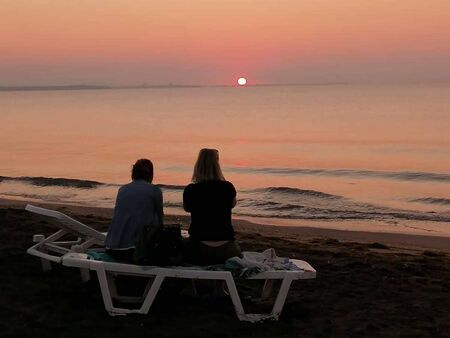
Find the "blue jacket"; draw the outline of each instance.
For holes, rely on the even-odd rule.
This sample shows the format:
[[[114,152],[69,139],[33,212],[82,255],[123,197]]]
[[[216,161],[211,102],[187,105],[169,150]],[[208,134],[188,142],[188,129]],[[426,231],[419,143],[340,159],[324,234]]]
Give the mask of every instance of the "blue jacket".
[[[126,249],[133,248],[145,225],[150,225],[157,228],[163,224],[163,203],[162,192],[160,188],[143,180],[133,180],[132,182],[121,187],[118,192],[115,206],[113,219],[108,231],[105,243],[107,249]]]

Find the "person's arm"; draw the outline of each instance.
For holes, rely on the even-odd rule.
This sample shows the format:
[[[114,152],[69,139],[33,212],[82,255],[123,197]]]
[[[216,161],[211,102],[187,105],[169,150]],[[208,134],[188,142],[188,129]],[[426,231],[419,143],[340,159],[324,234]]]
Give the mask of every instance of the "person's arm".
[[[116,216],[117,218],[117,216],[119,209],[119,205],[121,198],[121,194],[122,186],[118,191],[116,195],[115,206],[114,205],[113,221]],[[111,225],[110,226],[111,228]],[[109,233],[109,230],[108,231]]]
[[[232,208],[234,208],[236,206],[237,202],[237,200],[235,196],[232,201],[231,209]]]
[[[189,191],[190,189],[188,185],[184,190],[183,195],[183,207],[186,212],[190,212],[191,210],[189,194]]]
[[[156,202],[156,211],[158,216],[159,222],[159,226],[162,226],[164,221],[163,202],[163,195],[161,190],[159,189]]]
[[[230,188],[231,198],[232,196],[231,208],[234,208],[235,207],[237,203],[237,199],[236,197],[237,193],[232,183],[228,183],[230,184]]]
[[[122,225],[120,221],[120,214],[121,210],[119,207],[121,199],[122,201],[121,194],[122,188],[119,188],[119,189],[116,195],[115,205],[114,210],[113,217],[108,227],[108,229],[105,242],[105,246],[110,249],[110,246],[114,246],[119,242],[118,239],[120,235],[122,232],[120,228]]]

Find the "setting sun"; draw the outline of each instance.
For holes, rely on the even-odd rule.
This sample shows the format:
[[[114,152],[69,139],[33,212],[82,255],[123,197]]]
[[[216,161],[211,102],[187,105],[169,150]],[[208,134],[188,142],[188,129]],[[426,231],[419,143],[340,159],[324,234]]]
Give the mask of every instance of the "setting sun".
[[[243,86],[246,85],[247,81],[246,78],[242,77],[240,77],[237,81],[237,82],[239,86]]]

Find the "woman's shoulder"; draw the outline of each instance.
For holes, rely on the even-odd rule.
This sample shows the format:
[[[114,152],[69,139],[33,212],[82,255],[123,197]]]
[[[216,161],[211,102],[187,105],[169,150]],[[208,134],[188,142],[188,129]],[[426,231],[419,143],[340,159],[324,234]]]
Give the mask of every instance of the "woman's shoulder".
[[[229,181],[222,181],[224,184],[225,185],[230,188],[233,188],[234,190],[234,185]]]
[[[228,191],[233,193],[235,192],[235,188],[233,184],[231,182],[224,180],[226,181],[214,181],[215,186],[218,187],[215,189],[219,189],[221,191]]]

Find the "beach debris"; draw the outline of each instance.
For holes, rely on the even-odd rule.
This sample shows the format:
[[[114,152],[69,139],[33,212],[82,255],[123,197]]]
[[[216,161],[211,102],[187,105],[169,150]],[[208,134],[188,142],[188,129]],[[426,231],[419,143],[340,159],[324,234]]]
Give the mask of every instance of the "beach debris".
[[[437,257],[442,256],[442,253],[434,251],[429,250],[425,250],[423,253],[423,255],[431,257]]]
[[[389,247],[383,244],[378,242],[375,242],[369,245],[370,248],[379,249],[383,249],[387,250],[390,249]]]

